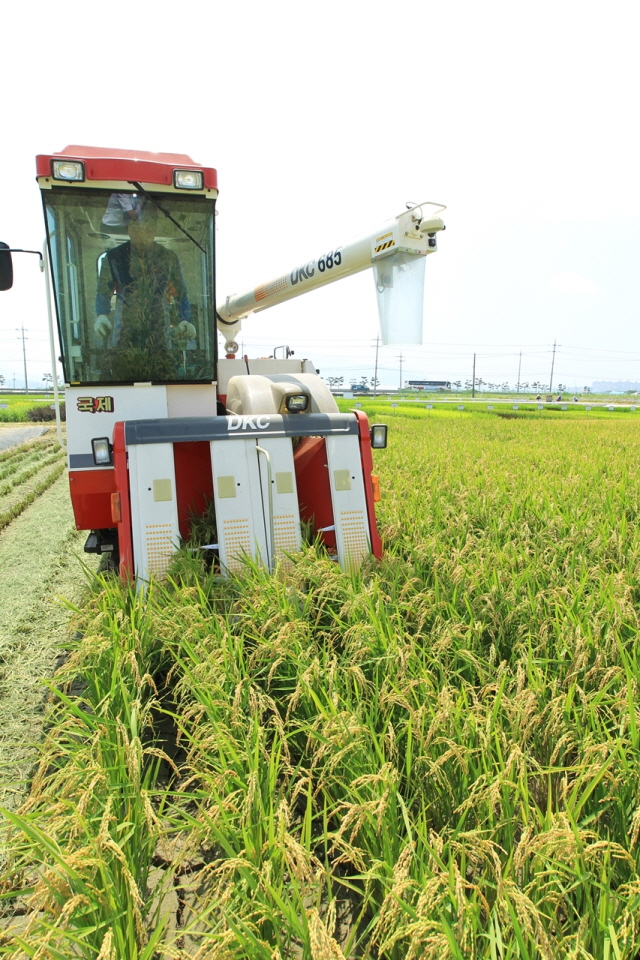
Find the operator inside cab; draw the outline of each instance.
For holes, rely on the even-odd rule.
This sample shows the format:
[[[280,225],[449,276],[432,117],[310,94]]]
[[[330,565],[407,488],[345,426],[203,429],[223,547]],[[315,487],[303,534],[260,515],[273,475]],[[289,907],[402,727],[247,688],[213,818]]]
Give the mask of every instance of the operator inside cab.
[[[171,377],[177,356],[176,347],[186,350],[196,349],[196,328],[190,321],[190,303],[179,260],[175,253],[155,241],[159,210],[151,200],[142,200],[135,209],[129,211],[128,228],[129,240],[107,251],[100,264],[95,306],[97,317],[94,326],[95,333],[103,339],[106,349],[104,360],[105,372],[116,380]],[[115,299],[113,312],[110,306]]]
[[[189,383],[211,383],[216,377],[216,344],[214,262],[214,204],[210,198],[196,194],[165,192],[156,196],[137,189],[115,193],[112,189],[55,185],[43,190],[47,229],[65,380],[69,385],[110,385],[149,382],[156,384]]]

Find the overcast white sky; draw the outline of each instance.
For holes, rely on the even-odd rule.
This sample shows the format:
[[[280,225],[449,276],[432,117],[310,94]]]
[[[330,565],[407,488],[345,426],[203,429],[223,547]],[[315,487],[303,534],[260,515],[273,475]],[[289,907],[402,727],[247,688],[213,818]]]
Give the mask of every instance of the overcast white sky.
[[[264,282],[400,213],[406,201],[433,200],[448,204],[438,252],[427,260],[423,347],[382,347],[380,362],[382,384],[398,384],[398,354],[405,354],[403,377],[468,378],[476,351],[478,375],[488,381],[516,381],[522,349],[522,381],[549,380],[552,342],[559,341],[554,381],[580,387],[595,379],[640,380],[640,142],[638,123],[640,6],[634,1],[539,0],[535,3],[405,0],[399,3],[324,0],[320,3],[160,2],[110,0],[109,4],[55,5],[39,2],[2,5],[3,146],[0,152],[0,239],[19,247],[40,247],[44,230],[33,158],[72,143],[181,152],[219,170],[218,299]],[[261,356],[283,342],[316,361],[323,375],[371,376],[378,325],[374,282],[370,270],[244,321],[244,350]],[[36,257],[15,256],[15,289],[0,295],[0,369],[10,385],[23,383],[21,346],[14,328],[28,327],[27,355],[33,384],[49,369],[44,292]]]

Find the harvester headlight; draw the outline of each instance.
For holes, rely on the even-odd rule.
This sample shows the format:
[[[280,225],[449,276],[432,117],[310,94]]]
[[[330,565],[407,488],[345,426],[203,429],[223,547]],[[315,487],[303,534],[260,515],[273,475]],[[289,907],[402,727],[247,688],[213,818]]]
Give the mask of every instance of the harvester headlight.
[[[95,438],[91,440],[94,462],[97,466],[110,465],[112,464],[112,445],[107,437]]]
[[[304,412],[308,408],[309,398],[306,394],[295,394],[287,396],[285,401],[286,409],[290,412]]]
[[[375,449],[383,449],[387,447],[387,424],[372,424],[370,431],[371,446]]]
[[[174,187],[178,189],[193,190],[199,190],[203,189],[203,173],[199,171],[179,170],[174,170],[173,178],[174,180]]]
[[[84,181],[85,177],[84,164],[79,161],[66,161],[52,160],[52,179],[66,181]]]

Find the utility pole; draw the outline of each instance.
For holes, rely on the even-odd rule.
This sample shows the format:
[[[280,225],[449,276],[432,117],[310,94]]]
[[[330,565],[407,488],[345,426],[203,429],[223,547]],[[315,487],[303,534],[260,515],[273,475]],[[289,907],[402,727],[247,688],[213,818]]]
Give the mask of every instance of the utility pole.
[[[29,392],[28,388],[27,369],[26,359],[25,336],[25,329],[23,324],[20,328],[15,328],[19,334],[18,339],[22,339],[23,357],[24,368],[25,390],[25,394]]]
[[[475,398],[475,384],[476,362],[476,355],[474,352],[473,358],[473,362],[472,385],[472,398]]]
[[[403,357],[402,353],[398,356],[399,362],[399,390],[402,390],[402,369]]]
[[[553,349],[551,369],[549,391],[551,395],[553,392],[553,377],[554,367],[556,348],[556,340],[554,340]]]
[[[520,351],[519,358],[518,378],[517,379],[517,391],[519,394],[520,386],[521,367],[522,351]]]
[[[377,380],[378,360],[379,344],[380,338],[378,334],[375,342],[376,346],[375,361],[374,377],[373,388],[373,397],[376,397]]]
[[[13,389],[15,390],[16,381],[16,377],[15,372],[14,370],[13,377]]]

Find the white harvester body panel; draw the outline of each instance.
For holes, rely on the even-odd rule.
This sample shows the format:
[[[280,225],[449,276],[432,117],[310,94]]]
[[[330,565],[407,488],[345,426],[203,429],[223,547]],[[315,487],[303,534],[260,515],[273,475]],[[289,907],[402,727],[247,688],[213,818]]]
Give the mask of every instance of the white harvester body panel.
[[[357,569],[371,551],[363,475],[358,436],[328,436],[326,440],[327,457],[337,545],[338,557],[342,570]]]
[[[271,565],[278,562],[286,569],[293,567],[290,557],[302,548],[300,514],[295,473],[292,442],[287,438],[265,438],[259,443],[269,456],[268,465],[264,455],[259,455],[260,471],[262,480],[263,508],[270,540]],[[272,525],[270,530],[268,519],[272,515]],[[271,501],[269,497],[269,484],[271,488]]]
[[[245,559],[249,558],[261,565],[269,565],[266,524],[262,495],[256,439],[242,439],[211,441],[211,454],[218,543],[222,573],[238,573],[242,571]]]
[[[180,539],[177,507],[173,447],[170,442],[144,445],[133,445],[128,449],[133,543],[136,577],[147,581],[150,576],[161,577],[165,575]]]
[[[169,418],[174,418],[196,416],[217,416],[217,400],[216,383],[211,384],[175,384],[167,385],[167,414]]]
[[[96,466],[93,457],[91,439],[101,437],[112,437],[115,422],[137,419],[158,419],[197,416],[216,416],[216,384],[199,385],[187,384],[163,385],[137,384],[83,387],[66,387],[65,396],[66,409],[68,466],[70,470],[92,470],[113,468]]]
[[[119,421],[143,418],[164,418],[168,416],[166,385],[123,386],[119,385],[79,387],[67,386],[65,392],[65,405],[66,409],[68,466],[70,470],[100,469],[94,462],[91,439],[112,436],[115,423]]]

